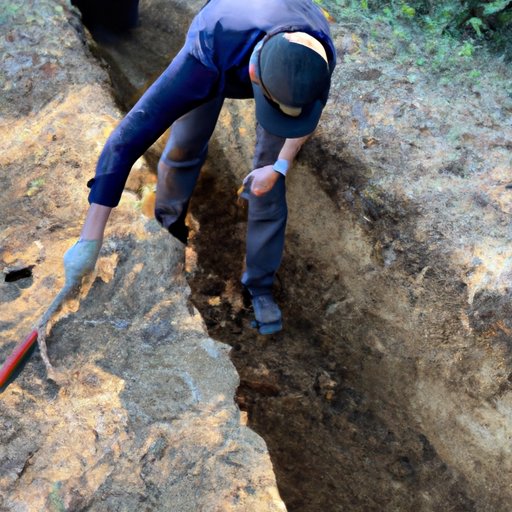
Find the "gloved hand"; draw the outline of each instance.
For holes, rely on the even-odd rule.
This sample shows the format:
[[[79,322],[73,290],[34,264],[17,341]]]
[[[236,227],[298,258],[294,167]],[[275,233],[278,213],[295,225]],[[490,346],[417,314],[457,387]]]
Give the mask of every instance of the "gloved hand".
[[[260,196],[270,191],[273,187],[279,178],[280,174],[273,170],[273,165],[269,165],[255,169],[245,177],[243,183],[247,188],[250,182],[250,189],[253,194],[257,196]]]
[[[82,278],[84,277],[94,269],[101,246],[101,240],[79,240],[64,254],[64,262],[66,287],[75,286],[81,284]]]

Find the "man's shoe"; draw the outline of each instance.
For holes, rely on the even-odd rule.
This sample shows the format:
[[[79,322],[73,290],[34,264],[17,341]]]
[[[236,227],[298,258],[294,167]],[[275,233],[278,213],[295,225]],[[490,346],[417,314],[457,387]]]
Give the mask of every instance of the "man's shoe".
[[[185,245],[189,244],[188,243],[189,229],[184,223],[180,223],[176,223],[171,225],[168,229],[169,233]]]
[[[282,317],[280,309],[270,294],[265,294],[252,297],[252,303],[255,316],[255,321],[253,321],[252,326],[258,329],[260,334],[265,335],[274,334],[282,329]]]

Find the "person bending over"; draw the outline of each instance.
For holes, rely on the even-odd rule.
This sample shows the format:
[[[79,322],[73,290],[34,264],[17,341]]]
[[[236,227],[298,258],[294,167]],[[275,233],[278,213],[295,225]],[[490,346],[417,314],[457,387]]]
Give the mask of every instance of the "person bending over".
[[[210,0],[193,19],[182,48],[159,78],[155,81],[110,135],[99,158],[94,179],[90,180],[89,209],[78,242],[67,251],[63,261],[67,270],[72,272],[78,282],[93,269],[102,243],[105,226],[112,208],[117,207],[132,165],[170,126],[170,135],[158,165],[155,216],[160,224],[183,243],[187,243],[188,229],[184,222],[188,205],[208,150],[208,144],[225,98],[255,98],[256,142],[252,170],[244,181],[248,210],[245,269],[241,281],[250,294],[257,326],[261,334],[272,334],[282,329],[281,312],[272,295],[273,282],[282,257],[287,217],[285,177],[302,145],[315,129],[327,100],[336,57],[327,21],[321,11],[309,0]]]

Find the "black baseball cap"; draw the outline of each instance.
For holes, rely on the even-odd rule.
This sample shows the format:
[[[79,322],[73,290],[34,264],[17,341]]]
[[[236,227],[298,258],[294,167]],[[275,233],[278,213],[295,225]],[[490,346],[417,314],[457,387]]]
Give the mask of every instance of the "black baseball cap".
[[[303,32],[280,32],[264,40],[255,57],[251,62],[255,61],[257,80],[252,82],[256,111],[256,118],[265,130],[275,135],[286,138],[302,137],[314,131],[317,125],[326,102],[330,86],[331,73],[323,46],[311,36]],[[303,45],[302,40],[309,44],[312,40],[316,45]]]

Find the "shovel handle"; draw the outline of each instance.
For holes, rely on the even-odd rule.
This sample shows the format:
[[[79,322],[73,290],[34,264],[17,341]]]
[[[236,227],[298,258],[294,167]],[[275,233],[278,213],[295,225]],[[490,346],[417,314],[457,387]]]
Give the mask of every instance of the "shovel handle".
[[[34,329],[23,342],[19,343],[0,369],[0,388],[3,387],[18,365],[36,341],[37,341],[38,333],[37,329]]]

